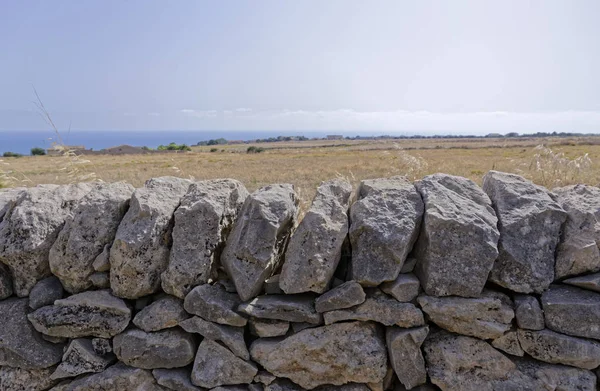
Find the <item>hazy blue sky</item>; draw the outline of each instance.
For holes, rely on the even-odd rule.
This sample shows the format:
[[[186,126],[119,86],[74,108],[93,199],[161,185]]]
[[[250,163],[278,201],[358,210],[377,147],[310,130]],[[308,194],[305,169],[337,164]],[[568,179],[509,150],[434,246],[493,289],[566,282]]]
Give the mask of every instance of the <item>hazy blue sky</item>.
[[[600,0],[583,1],[396,1],[306,1],[194,1],[106,0],[54,1],[4,0],[0,6],[0,130],[45,129],[32,104],[34,84],[59,126],[87,130],[187,129],[370,130],[377,132],[472,132],[600,131]]]

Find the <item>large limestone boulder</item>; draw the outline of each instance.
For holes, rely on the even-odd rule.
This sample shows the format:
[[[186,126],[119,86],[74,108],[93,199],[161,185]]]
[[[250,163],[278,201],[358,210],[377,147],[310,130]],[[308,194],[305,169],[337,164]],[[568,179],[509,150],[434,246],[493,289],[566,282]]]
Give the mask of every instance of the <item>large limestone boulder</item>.
[[[498,254],[497,244],[500,235],[497,226],[498,220],[488,196],[472,181],[465,178],[444,174],[435,174],[426,177],[415,184],[423,199],[425,206],[425,212],[420,236],[415,248],[417,260],[415,273],[419,278],[426,293],[433,296],[450,296],[477,297],[481,293]],[[465,278],[464,273],[468,269],[469,279]]]
[[[490,281],[516,292],[527,293],[535,292],[540,293],[547,289],[554,279],[555,250],[559,240],[561,227],[566,219],[566,213],[547,190],[530,182],[517,175],[494,171],[490,171],[483,177],[483,189],[490,197],[499,220],[500,239],[499,244],[499,255],[489,276]]]
[[[238,295],[234,293],[227,292],[225,287],[220,284],[205,284],[194,288],[186,297],[184,301],[184,308],[188,313],[196,315],[206,320],[222,324],[240,327],[245,326],[247,322],[246,318],[237,312],[237,308],[242,302]]]
[[[173,243],[168,266],[161,276],[163,291],[183,299],[195,286],[205,284],[215,276],[220,253],[225,245],[225,241],[242,206],[249,193],[239,181],[231,179],[217,179],[192,183],[174,214],[175,222],[173,230]]]
[[[131,318],[131,311],[123,300],[113,296],[107,289],[100,291],[88,291],[73,295],[67,298],[55,301],[54,305],[42,307],[28,315],[29,320],[35,329],[44,334],[54,337],[77,338],[88,336],[107,338],[113,337],[123,331],[127,326]]]
[[[238,218],[229,236],[224,250],[221,256],[221,261],[234,283],[239,296],[245,301],[257,296],[261,292],[265,280],[272,275],[280,263],[292,229],[297,217],[299,201],[292,185],[288,184],[276,184],[261,188],[247,197]]]
[[[117,357],[121,362],[134,367],[146,369],[183,367],[189,364],[193,361],[196,348],[196,343],[193,336],[178,328],[176,329],[168,329],[156,332],[148,333],[138,329],[130,329],[114,337],[113,344],[113,348]]]
[[[180,325],[187,333],[196,333],[200,334],[205,338],[221,342],[237,356],[245,360],[249,360],[250,356],[244,338],[244,328],[218,324],[213,322],[207,321],[199,317],[195,316],[180,323]]]
[[[48,368],[44,369],[24,369],[5,366],[0,366],[0,390],[5,391],[46,391],[59,381],[50,378],[50,374],[52,373],[52,369]]]
[[[73,339],[64,354],[61,362],[51,376],[51,379],[60,379],[74,377],[86,373],[97,373],[102,371],[116,359],[112,354],[101,355],[96,352],[90,339]]]
[[[580,184],[559,188],[553,190],[559,203],[567,213],[567,219],[562,231],[562,236],[556,252],[555,278],[560,279],[565,277],[600,271],[600,188]]]
[[[510,330],[514,312],[509,303],[509,298],[503,298],[501,293],[484,291],[484,295],[479,298],[445,297],[421,296],[417,298],[418,303],[432,322],[449,331],[482,339],[494,339],[503,335],[506,331]]]
[[[215,342],[209,339],[204,339],[200,345],[193,366],[191,379],[193,384],[207,388],[212,388],[225,385],[248,384],[252,382],[258,371],[255,365],[236,356],[226,348]]]
[[[167,268],[171,243],[171,234],[173,223],[173,214],[187,191],[191,182],[184,179],[172,177],[161,177],[148,180],[143,187],[136,190],[132,196],[129,209],[118,227],[114,242],[110,250],[110,279],[111,287],[115,295],[123,298],[134,299],[156,292],[160,287],[160,275]]]
[[[151,332],[174,327],[191,316],[184,310],[183,300],[170,296],[166,296],[158,299],[138,312],[133,319],[133,324],[139,328],[147,332]]]
[[[164,391],[163,387],[159,386],[149,370],[135,368],[127,366],[122,363],[118,363],[99,373],[79,378],[70,383],[63,391],[157,391]]]
[[[421,350],[421,346],[428,334],[429,328],[425,326],[423,327],[408,329],[402,329],[394,327],[390,327],[386,329],[386,343],[389,355],[390,363],[399,380],[407,389],[411,389],[426,382],[427,378],[424,359]]]
[[[475,338],[451,334],[444,331],[440,331],[435,333],[431,333],[424,343],[423,348],[427,365],[427,371],[432,383],[438,386],[442,391],[496,391],[491,382],[508,379],[511,373],[515,368],[515,364],[502,354],[493,348],[486,342]]]
[[[4,365],[26,369],[35,369],[48,368],[60,361],[63,353],[63,344],[55,344],[45,341],[39,333],[35,330],[27,319],[28,305],[27,299],[20,299],[12,298],[6,300],[0,301],[0,314],[2,314],[2,320],[0,330],[0,366]]]
[[[93,263],[97,257],[101,255],[105,247],[112,244],[119,225],[129,206],[129,201],[134,190],[133,186],[123,183],[100,184],[82,198],[73,211],[72,215],[67,218],[64,227],[60,232],[49,253],[49,263],[52,273],[60,279],[62,284],[66,290],[72,293],[76,293],[90,288],[92,284],[89,278],[94,272]]]
[[[315,294],[308,294],[285,295],[268,295],[260,296],[247,303],[242,303],[237,310],[251,316],[266,319],[289,321],[290,322],[304,322],[312,324],[318,324],[322,323],[322,317],[315,309],[314,300],[315,302]]]
[[[589,338],[600,339],[600,293],[598,293],[573,287],[561,285],[551,285],[549,290],[543,293],[541,301],[544,313],[546,327],[552,330],[569,335]]]
[[[97,185],[87,184],[78,184],[61,186],[51,185],[42,185],[23,191],[8,210],[0,224],[0,261],[8,266],[13,277],[14,291],[20,297],[27,296],[37,281],[50,276],[49,258],[49,251],[66,221],[80,200]]]
[[[386,179],[365,180],[361,182],[358,191],[358,201],[351,206],[350,213],[351,224],[349,232],[352,249],[351,278],[364,286],[376,286],[383,282],[395,280],[400,272],[408,254],[411,250],[417,238],[424,209],[422,199],[412,183],[403,177],[393,177]]]
[[[277,377],[284,377],[288,378],[305,389],[312,389],[321,385],[329,384],[338,386],[353,382],[360,383],[380,383],[386,375],[387,367],[387,353],[381,330],[374,323],[358,322],[347,322],[303,330],[283,340],[271,339],[257,339],[250,347],[251,358]]]
[[[285,261],[282,268],[279,284],[282,290],[288,294],[310,292],[322,293],[326,291],[330,281],[341,258],[342,246],[348,232],[348,211],[352,187],[346,180],[337,179],[322,183],[319,187],[311,206],[291,238],[285,256]]]

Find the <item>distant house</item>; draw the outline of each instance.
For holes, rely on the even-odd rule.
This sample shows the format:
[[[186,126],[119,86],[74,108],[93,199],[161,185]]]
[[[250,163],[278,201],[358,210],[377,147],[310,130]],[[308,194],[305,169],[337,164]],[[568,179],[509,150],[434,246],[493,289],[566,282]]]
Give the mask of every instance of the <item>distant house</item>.
[[[55,156],[62,155],[66,152],[68,151],[72,151],[76,153],[77,154],[79,154],[86,150],[85,148],[86,147],[81,145],[77,146],[68,146],[58,145],[54,145],[47,149],[47,154],[51,156]]]
[[[341,140],[343,139],[343,135],[327,135],[326,138],[328,140]]]

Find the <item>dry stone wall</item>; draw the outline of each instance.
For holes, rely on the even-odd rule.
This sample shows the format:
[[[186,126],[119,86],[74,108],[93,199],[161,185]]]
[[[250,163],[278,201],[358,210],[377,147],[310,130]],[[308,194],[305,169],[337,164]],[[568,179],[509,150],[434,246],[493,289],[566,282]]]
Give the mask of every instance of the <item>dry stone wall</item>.
[[[122,183],[106,184],[49,185],[0,191],[0,391],[149,391],[158,390],[279,391],[310,390],[381,391],[385,390],[504,391],[596,391],[600,362],[600,189],[579,184],[549,191],[516,175],[493,171],[484,175],[482,188],[465,178],[436,173],[413,184],[402,177],[365,180],[356,189],[341,179],[321,183],[309,211],[298,221],[298,198],[292,185],[274,183],[250,194],[239,181],[228,179],[195,182],[171,177],[154,178],[138,189]]]

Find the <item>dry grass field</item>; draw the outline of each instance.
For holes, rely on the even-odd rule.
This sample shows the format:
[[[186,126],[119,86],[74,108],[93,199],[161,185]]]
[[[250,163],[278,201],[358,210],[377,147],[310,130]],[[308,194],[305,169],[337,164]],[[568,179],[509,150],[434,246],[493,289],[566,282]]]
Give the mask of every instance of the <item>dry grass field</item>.
[[[321,181],[340,176],[347,178],[356,185],[361,179],[402,175],[417,179],[432,173],[441,172],[467,177],[479,183],[483,174],[492,169],[517,173],[549,188],[575,183],[600,184],[600,137],[578,137],[580,138],[482,139],[421,139],[417,140],[327,141],[284,142],[254,144],[266,149],[261,153],[246,154],[247,144],[218,146],[216,151],[210,152],[214,147],[194,147],[192,152],[115,156],[101,155],[75,157],[71,156],[2,158],[0,170],[4,170],[4,186],[30,186],[42,183],[65,183],[94,178],[104,181],[126,181],[140,187],[150,177],[173,175],[197,180],[228,177],[242,181],[251,191],[270,183],[285,182],[294,183],[304,208],[310,203],[316,187]]]

